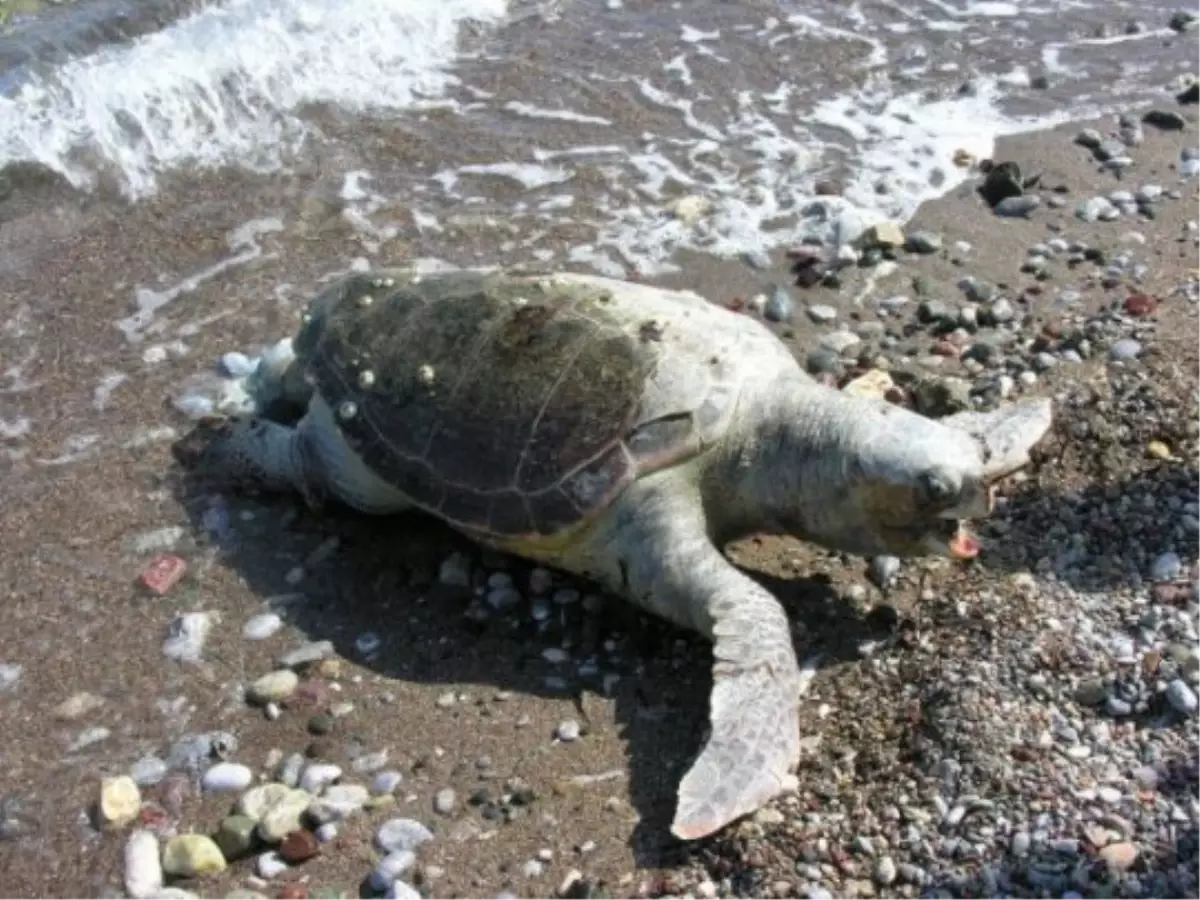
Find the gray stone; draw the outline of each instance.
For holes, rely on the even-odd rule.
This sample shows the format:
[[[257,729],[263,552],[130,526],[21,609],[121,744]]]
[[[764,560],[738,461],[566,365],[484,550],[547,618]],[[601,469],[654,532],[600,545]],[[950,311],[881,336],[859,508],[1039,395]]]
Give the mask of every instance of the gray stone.
[[[999,216],[1012,218],[1027,217],[1041,205],[1041,198],[1033,193],[1019,196],[1007,197],[995,205],[994,212]]]
[[[764,317],[773,322],[782,323],[790,322],[794,313],[794,302],[788,292],[782,286],[776,286],[773,290],[764,307],[763,312]]]
[[[918,254],[930,254],[938,252],[943,246],[943,240],[941,236],[929,231],[918,231],[908,235],[905,244],[905,249]]]
[[[1161,554],[1156,558],[1151,566],[1150,576],[1155,582],[1164,582],[1173,581],[1181,576],[1183,569],[1183,562],[1179,555],[1171,550]]]
[[[896,557],[888,555],[875,556],[871,561],[869,570],[872,581],[881,588],[887,588],[899,573],[901,566],[901,561]]]
[[[820,347],[840,356],[861,344],[861,338],[849,331],[840,330],[822,336],[818,342]]]
[[[1168,701],[1175,710],[1186,715],[1191,715],[1196,713],[1198,706],[1198,700],[1196,694],[1182,678],[1175,678],[1167,685],[1166,696]]]
[[[1109,353],[1110,359],[1117,361],[1123,361],[1135,359],[1141,354],[1143,348],[1140,342],[1131,338],[1124,338],[1115,342],[1110,348]]]
[[[397,818],[386,821],[377,829],[375,839],[380,849],[387,853],[402,851],[416,852],[417,848],[433,839],[433,833],[418,821],[408,818]]]
[[[814,323],[821,324],[826,324],[836,320],[838,313],[835,307],[829,305],[819,304],[808,307],[807,314]]]

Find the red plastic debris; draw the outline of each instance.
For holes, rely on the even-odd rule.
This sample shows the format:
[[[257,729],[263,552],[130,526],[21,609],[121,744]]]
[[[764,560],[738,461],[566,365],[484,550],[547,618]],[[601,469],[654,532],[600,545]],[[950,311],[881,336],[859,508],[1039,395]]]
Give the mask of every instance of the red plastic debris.
[[[186,561],[179,557],[171,554],[161,554],[154,559],[142,574],[140,580],[147,589],[158,596],[164,596],[181,580],[186,571],[187,565]]]
[[[1152,315],[1156,312],[1158,304],[1157,300],[1149,295],[1137,293],[1138,294],[1131,294],[1125,301],[1124,307],[1126,312],[1132,316],[1141,317]]]

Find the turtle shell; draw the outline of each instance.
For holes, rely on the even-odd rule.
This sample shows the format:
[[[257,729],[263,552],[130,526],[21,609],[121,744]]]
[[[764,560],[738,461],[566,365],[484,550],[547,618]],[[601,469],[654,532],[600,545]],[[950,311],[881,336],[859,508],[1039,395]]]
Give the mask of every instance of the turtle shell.
[[[346,441],[368,467],[424,509],[460,527],[506,539],[560,534],[601,510],[639,473],[671,464],[700,450],[691,414],[645,417],[644,394],[659,368],[662,346],[611,307],[612,294],[594,285],[472,272],[451,272],[418,278],[355,274],[315,299],[295,347]],[[676,381],[667,365],[663,376]]]

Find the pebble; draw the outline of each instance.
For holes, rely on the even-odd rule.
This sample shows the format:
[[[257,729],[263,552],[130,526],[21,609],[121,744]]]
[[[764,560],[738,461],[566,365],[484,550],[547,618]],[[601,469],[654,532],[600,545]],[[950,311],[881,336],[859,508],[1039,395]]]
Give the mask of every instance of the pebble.
[[[1099,221],[1110,221],[1119,217],[1120,213],[1118,208],[1105,197],[1093,197],[1078,204],[1076,210],[1076,218],[1083,222],[1088,223]]]
[[[373,780],[370,790],[371,795],[380,796],[393,794],[403,781],[403,777],[400,772],[389,770],[377,774]]]
[[[566,719],[559,723],[555,731],[555,736],[559,741],[566,742],[572,742],[578,740],[581,735],[581,727],[577,720],[571,719]]]
[[[887,588],[899,573],[901,566],[901,561],[896,557],[888,555],[882,555],[872,558],[870,565],[870,578],[879,588]]]
[[[439,582],[447,586],[467,588],[471,587],[471,573],[472,567],[470,559],[464,554],[460,552],[456,552],[447,557],[441,564],[439,568]]]
[[[130,767],[129,775],[139,787],[146,787],[155,785],[162,781],[170,771],[166,762],[156,756],[147,756],[138,760]]]
[[[237,793],[243,791],[249,787],[253,780],[253,774],[249,767],[237,763],[223,762],[210,767],[203,775],[201,784],[204,791],[211,793]]]
[[[388,889],[385,895],[385,900],[423,900],[422,895],[414,888],[403,880],[397,879]]]
[[[1110,359],[1117,361],[1123,361],[1137,358],[1142,352],[1142,344],[1137,340],[1130,338],[1122,338],[1114,343],[1110,348],[1109,353]]]
[[[290,833],[300,828],[302,819],[312,801],[311,795],[305,791],[296,789],[288,789],[287,793],[276,803],[267,809],[259,823],[257,831],[260,838],[265,842],[271,844],[278,844]]]
[[[1098,855],[1110,869],[1121,873],[1132,867],[1139,853],[1137,846],[1128,842],[1121,842],[1108,845],[1100,849]]]
[[[443,788],[435,794],[433,802],[433,808],[435,812],[441,815],[451,815],[454,811],[457,804],[457,796],[455,791],[451,788]]]
[[[247,816],[257,822],[261,820],[269,810],[289,795],[294,789],[294,785],[283,783],[266,783],[247,790],[239,799],[236,808],[239,813]]]
[[[246,694],[247,698],[250,702],[262,705],[271,702],[279,702],[285,700],[294,693],[299,684],[299,676],[289,668],[284,668],[269,673],[258,678],[247,687]]]
[[[320,798],[313,801],[306,810],[307,817],[320,824],[343,821],[362,809],[370,801],[370,793],[364,786],[352,784],[338,784],[327,788]]]
[[[255,870],[260,878],[270,881],[286,872],[289,867],[287,863],[277,851],[269,851],[258,856],[255,862]]]
[[[135,900],[146,900],[157,895],[163,886],[164,875],[160,857],[159,841],[154,833],[143,828],[132,832],[126,842],[124,850],[124,884],[127,894]]]
[[[1004,217],[1027,217],[1041,205],[1041,198],[1034,194],[1023,194],[1025,195],[1007,197],[995,205],[994,212],[998,215]]]
[[[326,640],[306,643],[281,656],[278,660],[279,665],[284,668],[292,669],[319,662],[334,654],[334,648],[331,641]]]
[[[1031,835],[1026,831],[1019,831],[1013,834],[1010,844],[1010,849],[1013,856],[1024,856],[1029,852],[1032,842]]]
[[[8,692],[14,688],[18,683],[23,673],[24,666],[18,664],[4,663],[0,663],[0,693]]]
[[[917,231],[907,236],[904,248],[911,252],[921,254],[934,254],[943,248],[943,240],[941,236],[929,231]]]
[[[139,813],[141,806],[140,790],[134,780],[127,775],[102,778],[99,798],[96,808],[99,827],[118,829],[131,822]]]
[[[315,835],[310,831],[301,829],[292,832],[286,836],[279,849],[279,855],[290,864],[298,864],[317,856],[320,852],[320,847]]]
[[[217,844],[208,836],[196,834],[185,834],[170,838],[163,851],[162,862],[163,871],[169,875],[181,877],[200,877],[219,873],[226,868],[226,861]]]
[[[238,859],[251,851],[255,843],[255,835],[258,823],[255,819],[243,814],[234,814],[221,819],[214,839],[226,860]]]
[[[399,850],[388,853],[379,860],[369,877],[370,886],[376,891],[385,892],[398,879],[412,869],[416,862],[416,855],[410,850]]]
[[[266,640],[279,631],[283,624],[282,618],[274,613],[268,612],[251,617],[243,627],[242,634],[245,639],[256,641]]]
[[[837,317],[838,313],[836,308],[829,305],[818,304],[807,307],[807,314],[814,323],[821,324],[827,324],[834,321]]]
[[[780,323],[790,322],[794,312],[794,303],[788,291],[780,286],[776,286],[772,291],[764,307],[763,312],[764,317],[770,321]]]
[[[889,886],[896,880],[897,874],[897,868],[895,862],[891,856],[883,856],[877,861],[874,872],[874,878],[877,883],[883,886]]]
[[[1197,712],[1198,704],[1198,699],[1196,694],[1182,678],[1176,678],[1168,683],[1166,692],[1167,700],[1174,709],[1185,715],[1192,715]]]
[[[526,861],[522,867],[522,873],[525,878],[531,879],[540,877],[544,872],[544,864],[534,858]]]
[[[1183,562],[1179,555],[1171,550],[1158,556],[1152,564],[1150,574],[1152,579],[1157,582],[1164,582],[1173,581],[1179,578],[1183,570]]]
[[[214,623],[214,614],[206,612],[191,612],[176,617],[169,626],[167,635],[162,645],[162,652],[168,658],[180,663],[197,663],[202,655],[205,643]]]
[[[343,771],[338,765],[321,763],[312,763],[306,767],[301,776],[299,784],[300,789],[314,795],[319,793],[323,789],[342,777]]]
[[[418,821],[408,818],[395,818],[382,823],[376,831],[375,840],[380,849],[388,853],[403,850],[414,852],[423,844],[434,839],[432,832]]]
[[[822,336],[818,342],[819,347],[832,353],[841,356],[849,350],[858,346],[862,343],[862,339],[852,332],[845,330],[839,330]]]

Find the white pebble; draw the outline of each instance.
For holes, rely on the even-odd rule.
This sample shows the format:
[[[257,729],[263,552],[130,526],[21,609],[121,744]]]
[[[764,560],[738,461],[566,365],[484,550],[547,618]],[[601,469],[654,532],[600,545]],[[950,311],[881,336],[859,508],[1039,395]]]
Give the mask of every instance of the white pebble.
[[[247,789],[253,781],[253,774],[250,768],[242,764],[227,762],[223,762],[210,767],[204,774],[202,778],[202,786],[205,791],[211,793],[236,793]]]
[[[442,815],[450,815],[454,810],[456,805],[457,799],[455,791],[451,788],[445,788],[438,791],[435,795],[433,805],[435,812]]]
[[[244,624],[242,633],[244,638],[248,640],[259,641],[267,639],[276,633],[283,625],[281,617],[274,613],[269,612],[253,616]]]
[[[395,818],[380,824],[375,837],[377,845],[387,853],[404,850],[415,852],[418,847],[434,838],[432,832],[418,821],[407,818]]]
[[[124,852],[124,883],[127,894],[135,900],[141,900],[155,896],[163,886],[164,875],[161,863],[159,842],[155,834],[147,830],[136,830],[129,835]]]
[[[261,878],[271,880],[287,871],[289,867],[287,862],[275,850],[261,854],[256,860],[256,871]]]
[[[416,861],[416,855],[410,850],[400,850],[388,853],[377,864],[374,870],[370,873],[369,880],[372,888],[381,892],[387,891],[391,884],[401,877],[412,868]]]
[[[334,840],[338,834],[338,828],[335,822],[329,822],[319,826],[315,831],[314,835],[319,843],[325,844]]]
[[[581,732],[580,724],[575,719],[566,719],[559,723],[556,729],[555,735],[558,740],[565,742],[572,742],[579,739]]]
[[[399,786],[403,780],[403,776],[397,771],[389,770],[377,774],[372,783],[370,790],[372,794],[378,796],[392,794]]]
[[[221,367],[226,375],[235,378],[243,378],[248,377],[254,373],[258,366],[258,359],[253,360],[242,353],[234,351],[225,353],[221,358]]]
[[[419,892],[402,880],[397,879],[389,888],[385,896],[386,900],[423,900]]]
[[[313,763],[306,767],[300,778],[299,787],[311,794],[319,794],[321,790],[342,776],[343,770],[334,764]]]
[[[531,879],[540,877],[544,871],[544,867],[542,863],[535,859],[530,859],[523,864],[522,871],[523,876]]]
[[[214,622],[214,614],[207,612],[193,612],[178,616],[169,627],[167,636],[162,646],[162,651],[168,658],[179,662],[194,663],[199,661],[206,641]]]

